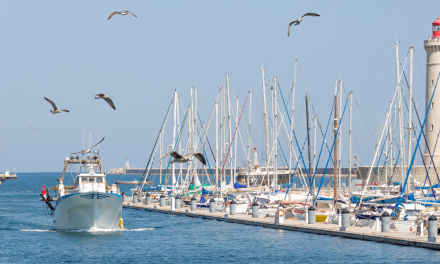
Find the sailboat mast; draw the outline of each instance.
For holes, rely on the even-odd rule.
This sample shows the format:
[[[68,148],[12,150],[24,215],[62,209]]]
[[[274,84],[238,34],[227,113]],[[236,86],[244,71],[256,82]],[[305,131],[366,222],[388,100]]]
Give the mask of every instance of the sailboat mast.
[[[230,98],[229,79],[229,75],[226,75],[227,79],[227,97],[228,115],[228,126],[229,134],[228,145],[231,144],[232,137],[231,124],[231,114],[232,110]],[[229,157],[230,171],[230,183],[232,180],[232,153]],[[232,146],[231,147],[232,149]]]
[[[352,180],[352,134],[352,93],[351,91],[349,95],[350,99],[350,104],[349,123],[349,161],[348,159],[349,166],[349,170],[348,175],[349,173],[348,188],[348,208],[351,213],[351,206],[352,186],[351,184]]]
[[[262,78],[263,98],[264,112],[265,132],[266,152],[266,162],[267,182],[267,188],[269,189],[270,182],[269,181],[269,155],[268,128],[268,120],[266,104],[266,97],[265,84],[264,71],[263,67],[261,67],[262,74]]]
[[[292,90],[292,105],[291,118],[290,137],[289,156],[289,183],[291,182],[292,172],[292,156],[293,138],[293,134],[294,114],[294,106],[295,98],[296,78],[296,74],[297,58],[295,61],[294,72],[294,76]]]
[[[400,174],[401,178],[400,181],[402,188],[403,186],[405,170],[405,161],[404,142],[403,121],[402,97],[401,86],[400,87],[399,65],[398,44],[396,41],[395,45],[396,57],[396,73],[398,85],[398,89],[399,109],[399,137],[400,149],[401,153],[400,155],[401,159],[400,166]],[[408,194],[407,192],[407,188],[404,193]]]
[[[174,94],[174,115],[173,120],[174,118],[173,129],[173,149],[175,150],[177,149],[176,142],[176,127],[177,109],[177,93],[175,89]],[[175,179],[175,165],[173,162],[172,167],[172,187],[174,191]]]
[[[408,121],[408,163],[410,162],[409,157],[411,155],[412,151],[412,104],[413,74],[413,46],[411,46],[409,50],[410,55],[409,62],[409,100]],[[414,176],[412,179],[414,180]]]
[[[341,194],[341,185],[342,161],[342,124],[340,125],[339,134],[339,146],[338,151],[338,167],[339,171],[338,172],[339,176],[338,183],[338,193]],[[341,120],[342,116],[342,93],[343,83],[342,78],[339,82],[339,120]]]
[[[215,183],[218,184],[218,180],[219,174],[218,176],[219,170],[219,157],[218,140],[218,120],[218,103],[219,102],[215,101],[215,107],[216,125],[215,135],[216,153],[216,170],[215,168],[216,174],[216,178]],[[216,188],[218,187],[217,185]]]
[[[278,186],[277,167],[277,157],[278,153],[277,134],[277,116],[276,97],[277,77],[274,77],[273,102],[273,120],[274,118],[273,127],[273,144],[275,149],[274,150],[274,166],[273,171],[274,191],[278,190]]]
[[[251,156],[251,117],[252,109],[251,111],[252,101],[252,89],[249,89],[249,126],[248,131],[249,129],[249,133],[248,138],[249,136],[248,143],[248,160],[247,173],[246,182],[248,188],[249,186],[249,179],[250,173],[251,159],[250,154]]]
[[[309,168],[309,186],[311,191],[310,191],[312,199],[313,201],[314,199],[314,192],[312,180],[312,174],[311,169],[312,165],[311,154],[310,135],[309,113],[308,102],[308,95],[307,93],[305,97],[306,109],[306,113],[307,131],[308,149]]]
[[[234,172],[234,176],[233,181],[234,183],[236,178],[237,158],[237,144],[238,140],[235,140],[235,144],[234,149],[235,147],[234,162],[234,167],[233,165]],[[238,123],[239,117],[238,118],[239,112],[239,99],[237,96],[236,101],[236,127],[238,127]],[[236,128],[237,130],[239,129],[237,128]]]
[[[336,202],[337,198],[337,144],[335,144],[334,159],[334,202]],[[337,104],[338,100],[336,90],[335,90],[335,94],[334,105],[335,109],[334,114],[334,140],[338,139],[337,138],[338,117],[337,108]],[[338,89],[337,88],[337,81],[335,81],[335,89]]]

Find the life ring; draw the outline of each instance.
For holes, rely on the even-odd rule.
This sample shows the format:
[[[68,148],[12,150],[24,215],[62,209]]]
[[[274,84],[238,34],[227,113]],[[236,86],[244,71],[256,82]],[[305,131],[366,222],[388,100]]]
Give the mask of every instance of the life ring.
[[[277,212],[280,217],[284,216],[285,214],[285,210],[282,208],[280,208]]]
[[[154,199],[155,199],[155,195],[151,195],[151,198]]]
[[[230,204],[230,202],[226,202],[226,206],[229,206]]]

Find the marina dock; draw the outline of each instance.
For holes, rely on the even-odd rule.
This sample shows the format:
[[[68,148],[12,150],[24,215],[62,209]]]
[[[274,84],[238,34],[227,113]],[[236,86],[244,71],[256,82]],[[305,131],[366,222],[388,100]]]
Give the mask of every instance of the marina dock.
[[[345,231],[340,231],[338,225],[320,223],[314,224],[307,224],[303,221],[285,219],[283,224],[274,224],[274,217],[264,217],[254,218],[250,215],[241,214],[231,215],[221,212],[210,213],[209,210],[201,210],[191,211],[189,207],[172,210],[170,206],[159,207],[159,204],[154,205],[134,204],[131,202],[124,202],[123,207],[129,209],[140,210],[198,218],[211,220],[215,220],[241,224],[259,226],[268,228],[317,234],[323,235],[338,236],[353,239],[393,244],[405,246],[411,246],[439,250],[440,248],[440,238],[437,239],[437,242],[428,242],[428,235],[420,236],[412,233],[395,231],[387,232],[381,232],[369,227],[350,227]]]

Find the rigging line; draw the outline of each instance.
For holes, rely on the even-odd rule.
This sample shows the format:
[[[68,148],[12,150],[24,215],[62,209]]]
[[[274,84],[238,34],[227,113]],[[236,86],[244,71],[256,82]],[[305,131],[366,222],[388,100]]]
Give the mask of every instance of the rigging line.
[[[426,173],[426,175],[423,187],[425,187],[426,181],[426,179],[428,179],[431,189],[432,193],[434,197],[435,201],[437,201],[437,200],[433,187],[433,185],[429,176],[428,171],[429,171],[426,166],[425,159],[424,161],[423,156],[420,145],[419,144],[418,150],[419,148],[419,152],[422,158],[422,160]],[[434,148],[434,154],[435,152],[435,147]],[[436,142],[436,146],[437,144],[437,140]],[[432,163],[428,164],[431,165],[431,164]],[[437,139],[438,141],[438,136]]]
[[[432,104],[433,97],[434,97],[438,82],[438,81],[440,77],[440,73],[439,73],[431,98],[426,112],[424,121],[420,129],[421,129],[421,132],[419,134],[416,146],[415,145],[415,149],[419,146],[421,137],[425,126],[427,117]],[[401,200],[403,193],[405,190],[409,175],[410,172],[412,168],[416,152],[415,150],[414,153],[413,152],[412,157],[405,180],[399,199],[396,205],[394,215],[396,214],[398,207],[401,202]]]
[[[431,160],[433,160],[433,157],[435,153],[431,153],[431,151],[428,143],[426,137],[425,131],[423,129],[422,132],[425,141],[426,147],[426,148],[428,151],[430,157],[432,156]],[[412,97],[412,101],[417,118],[420,126],[422,125],[418,113],[417,109],[415,105],[414,99]],[[440,183],[440,178],[438,174],[436,166],[435,167],[435,162],[431,163],[433,164],[434,170],[438,180]],[[409,85],[404,71],[403,70],[403,74],[408,87],[409,90]],[[405,97],[404,98],[405,102],[408,112],[408,105]],[[414,128],[414,125],[411,121],[411,123]]]
[[[310,176],[308,171],[303,157],[301,157],[301,159],[303,163],[303,165],[306,171],[308,179],[310,180]],[[295,131],[294,133],[295,128],[294,130],[293,128],[293,134],[295,138],[295,142],[297,143],[298,150],[300,149],[299,146],[298,141],[296,135]],[[283,97],[281,89],[280,90],[283,100],[283,102],[285,106],[287,115],[289,116],[287,109],[287,107],[284,100],[284,97]],[[289,118],[289,122],[291,122],[290,116]],[[307,132],[310,133],[310,131]],[[290,160],[290,157],[289,158]]]
[[[333,150],[336,142],[342,122],[345,112],[348,101],[348,97],[346,100],[346,102],[344,108],[343,113],[341,117],[340,121],[338,125],[338,128],[334,136],[334,139],[332,144],[330,156],[332,152],[333,154]],[[325,177],[326,171],[330,161],[330,157],[329,157],[327,161],[326,166],[323,173],[318,191],[315,197],[314,201],[312,205],[315,205],[318,197],[319,197],[319,193],[321,189],[323,181]],[[335,102],[336,100],[336,95],[335,97]],[[334,202],[336,202],[335,200]]]
[[[401,152],[400,153],[400,148],[396,148],[399,149],[398,155],[397,156],[395,160],[396,161],[393,169],[392,173],[389,183],[390,186],[392,180],[394,176],[395,171],[397,164],[399,161],[400,156]],[[404,139],[406,138],[406,132],[405,130]],[[394,141],[396,141],[396,138],[394,138]],[[397,142],[393,143],[397,145]]]
[[[378,180],[378,185],[381,181],[381,178],[383,174],[383,172],[386,166],[386,164],[388,160],[388,158],[392,148],[390,147],[389,147],[386,155],[383,167],[381,172],[380,177]],[[395,131],[393,131],[393,133],[390,139],[391,144],[392,142],[392,138],[394,137],[395,133]],[[393,120],[393,119],[392,117],[391,120],[391,124]],[[385,142],[383,143],[386,143],[386,139]],[[389,134],[388,132],[387,135]]]
[[[216,186],[213,192],[213,197],[217,191],[217,188],[221,178],[225,165],[227,161],[232,144],[235,138],[236,133],[238,128],[238,126],[236,126],[233,137],[232,138],[231,142],[229,145],[228,151],[226,157],[225,156],[225,161],[223,164],[222,169],[219,175],[219,178],[216,184]],[[249,91],[245,101],[239,118],[238,123],[239,124],[241,120],[242,115],[247,102],[248,96],[249,98]],[[232,171],[231,174],[232,176]]]
[[[316,167],[318,167],[322,152],[327,134],[331,119],[332,119],[332,116],[334,107],[332,107],[329,118],[328,123],[326,129],[325,135],[323,137],[323,142],[321,146],[320,153],[319,151],[318,159],[315,165],[315,168],[312,180],[311,186],[313,186],[315,180],[316,172]],[[312,188],[313,187],[309,188],[309,191],[307,195],[306,202],[305,202],[307,205],[308,198]],[[330,152],[330,156],[331,158],[331,154]],[[324,174],[322,177],[324,178]],[[345,107],[344,110],[345,112]],[[347,100],[348,102],[348,99]]]
[[[156,141],[154,145],[154,149],[155,148],[157,144],[161,134],[162,134],[164,125],[168,117],[169,111],[171,108],[172,104],[174,100],[174,95],[173,98],[171,101],[165,117],[158,135]],[[143,173],[143,175],[139,184],[139,187],[143,188],[143,184],[142,184],[144,177],[145,177],[148,166],[149,165],[154,151],[151,152],[153,153],[151,153],[145,169]]]
[[[310,94],[308,88],[307,84],[304,77],[300,63],[298,61],[298,65],[300,70],[301,76],[305,86],[306,93],[309,94]]]
[[[278,138],[277,136],[277,140],[279,146],[286,162],[287,163],[288,163],[282,147],[279,139]],[[272,125],[272,122],[270,117],[269,115],[269,120]],[[283,132],[284,135],[284,131],[282,129],[282,128],[279,129],[282,130]],[[278,129],[278,131],[277,135],[278,135],[279,131]],[[281,124],[279,125],[281,126]]]
[[[429,166],[427,173],[427,175],[425,179],[423,187],[425,187],[426,182],[426,178],[428,178],[430,182],[431,186],[432,186],[429,176],[428,172],[431,168],[431,164],[433,163],[433,157],[432,155]],[[440,129],[437,137],[436,142],[436,144],[435,142],[433,153],[435,153],[435,151],[437,144],[440,134]],[[424,161],[423,156],[422,154],[422,159],[424,163]],[[434,192],[433,193],[434,195]]]
[[[186,119],[189,109],[191,105],[191,102],[186,113],[183,121],[177,138],[173,147],[173,151],[175,151],[179,141],[181,137],[182,132]],[[169,159],[165,173],[162,179],[162,183],[166,185],[165,180],[165,179],[167,175],[168,170],[171,163],[172,157],[169,158]],[[191,100],[189,101],[192,101],[192,97]]]
[[[388,135],[390,133],[387,133],[385,137],[384,142],[381,149],[381,153],[380,154],[377,162],[376,165],[375,171],[373,172],[373,176],[371,181],[370,184],[373,182],[375,176],[374,176],[376,173],[378,169],[378,166],[380,162],[383,152],[383,150],[387,144],[386,139],[387,141]],[[380,130],[385,129],[383,126],[387,127],[385,125],[384,123]],[[380,176],[376,175],[378,179],[380,178],[378,177]],[[378,181],[378,185],[379,183],[381,181]],[[378,145],[377,147],[379,147]]]
[[[216,161],[216,159],[211,146],[208,138],[207,137],[207,141],[213,157],[214,161],[215,163]],[[198,117],[200,122],[202,123],[202,121],[198,112],[197,113]],[[198,127],[197,129],[197,130],[199,134]]]
[[[367,129],[367,130],[369,133],[370,138],[367,138],[371,141],[370,142],[366,141],[364,146],[363,149],[365,149],[365,148],[369,143],[370,145],[372,140],[374,143],[374,138],[372,133],[367,123],[365,116],[364,116],[362,111],[356,99],[356,97],[355,98],[354,97],[356,104],[358,107],[359,111],[361,114],[362,118],[364,122],[364,124]],[[353,95],[355,96],[354,93]]]

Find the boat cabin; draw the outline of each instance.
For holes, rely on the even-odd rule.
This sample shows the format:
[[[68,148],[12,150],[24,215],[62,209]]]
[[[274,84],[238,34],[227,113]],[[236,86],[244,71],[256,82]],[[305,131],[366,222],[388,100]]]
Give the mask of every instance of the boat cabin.
[[[75,178],[75,186],[74,193],[91,192],[106,192],[106,183],[105,174],[97,173],[96,174],[92,164],[90,165],[89,166],[89,171],[85,173],[83,172],[78,173],[78,174]]]

